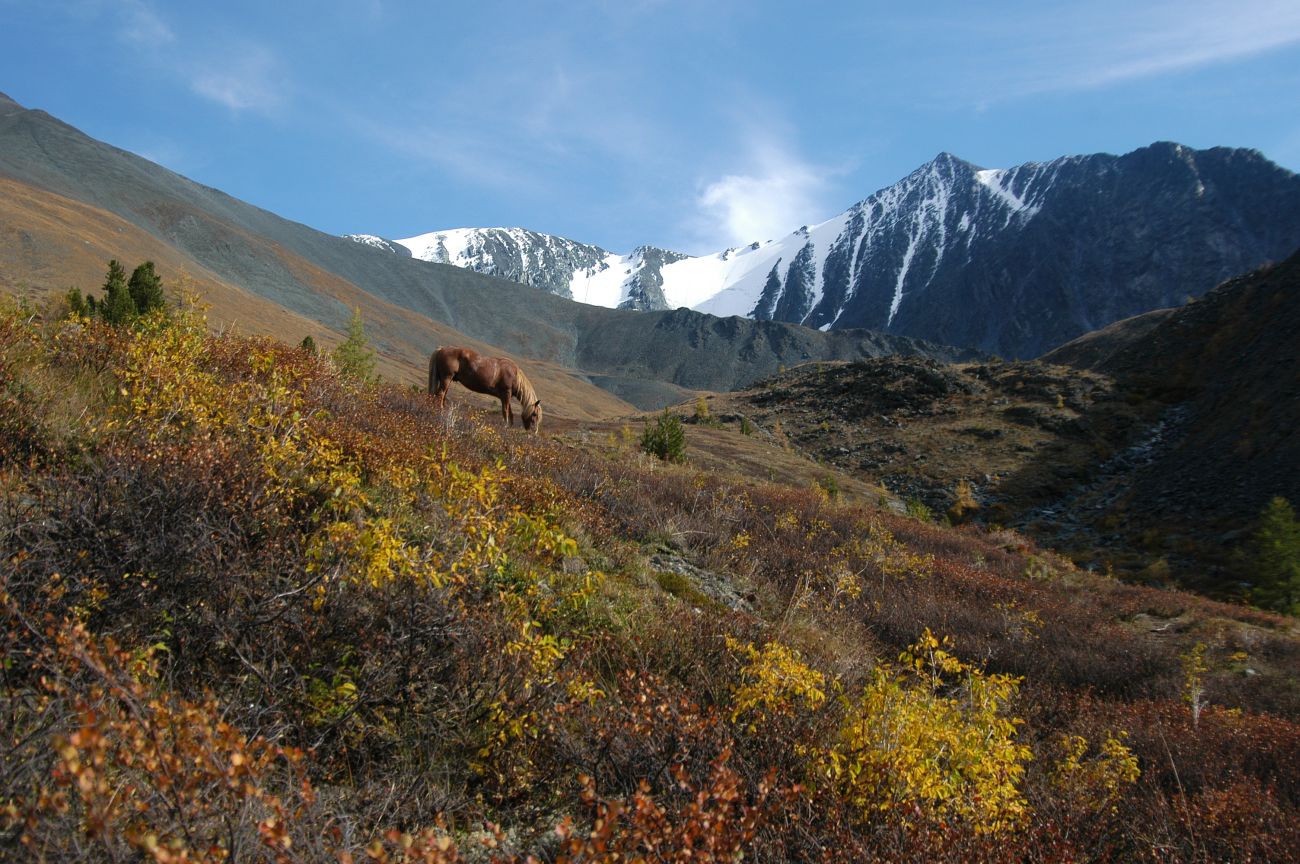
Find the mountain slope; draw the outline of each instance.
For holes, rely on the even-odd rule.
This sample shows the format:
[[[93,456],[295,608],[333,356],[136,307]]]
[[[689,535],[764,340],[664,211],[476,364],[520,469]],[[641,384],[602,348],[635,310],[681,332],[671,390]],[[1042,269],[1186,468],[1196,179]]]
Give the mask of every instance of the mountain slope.
[[[1190,548],[1222,569],[1232,563],[1225,552],[1250,529],[1262,507],[1276,494],[1300,502],[1300,350],[1300,256],[1300,252],[1283,262],[1228,281],[1187,306],[1126,322],[1105,335],[1104,350],[1098,350],[1097,338],[1076,340],[1046,355],[1043,360],[1085,367],[1112,376],[1131,392],[1169,406],[1160,446],[1128,477],[1110,512],[1118,515],[1117,527],[1129,536],[1147,532],[1164,538],[1156,550],[1173,560],[1186,559]],[[1194,513],[1196,530],[1184,523]]]
[[[439,411],[402,387],[348,382],[330,365],[276,342],[204,333],[196,316],[178,316],[170,328],[67,327],[0,308],[0,709],[7,741],[0,751],[0,858],[9,861],[154,859],[293,860],[481,861],[485,842],[500,863],[642,860],[913,862],[1149,860],[1194,861],[1295,860],[1300,849],[1300,651],[1294,620],[1084,573],[1007,531],[956,530],[829,498],[823,490],[727,477],[638,457],[625,442],[498,434],[496,426]],[[1194,715],[1184,699],[1190,675],[1209,703]]]
[[[1018,527],[1084,564],[1131,577],[1175,582],[1207,593],[1240,599],[1254,576],[1239,553],[1273,495],[1300,503],[1300,353],[1300,258],[1300,253],[1279,264],[1227,281],[1196,301],[1118,322],[1031,361],[942,364],[920,358],[887,357],[841,364],[811,363],[711,401],[712,414],[769,434],[822,466],[836,468],[866,483],[880,483],[900,498],[915,498],[937,514]]]
[[[1201,151],[1162,141],[1120,157],[1099,153],[988,171],[946,153],[825,223],[801,228],[780,239],[700,257],[615,255],[599,248],[519,229],[458,229],[397,241],[414,255],[495,274],[600,305],[652,308],[685,306],[716,315],[738,315],[800,323],[815,328],[869,328],[1027,358],[1111,322],[1199,294],[1226,278],[1300,248],[1300,178],[1250,150],[1219,148]],[[637,295],[632,281],[661,285],[661,292]]]
[[[230,286],[331,330],[342,330],[354,307],[362,309],[372,343],[408,370],[402,377],[422,382],[421,368],[433,346],[450,338],[550,368],[576,398],[568,407],[577,417],[620,410],[607,397],[590,391],[594,381],[610,392],[636,393],[641,407],[652,407],[685,398],[684,386],[728,390],[772,373],[781,365],[821,356],[864,356],[861,352],[919,352],[952,358],[962,353],[901,338],[855,333],[825,335],[784,324],[747,324],[734,329],[732,345],[718,330],[708,344],[682,342],[673,346],[680,356],[655,347],[664,336],[656,318],[581,304],[459,268],[428,262],[313,230],[196,183],[138,157],[92,139],[47,114],[0,97],[0,176],[111,215],[156,241],[159,258],[168,250]],[[39,218],[28,210],[10,209],[0,230],[20,239]],[[66,281],[50,282],[19,264],[10,282],[26,281],[47,294],[67,290]],[[626,351],[610,351],[606,334],[619,331]],[[304,334],[287,332],[281,337],[295,342]],[[640,357],[634,364],[623,355]]]

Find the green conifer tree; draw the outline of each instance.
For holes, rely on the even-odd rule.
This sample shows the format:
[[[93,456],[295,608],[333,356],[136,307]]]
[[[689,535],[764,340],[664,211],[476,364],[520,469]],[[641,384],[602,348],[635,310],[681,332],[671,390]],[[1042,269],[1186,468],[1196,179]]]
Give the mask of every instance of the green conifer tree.
[[[348,334],[345,340],[336,347],[332,355],[335,363],[343,374],[362,382],[372,381],[375,377],[375,352],[369,347],[359,307],[354,309],[348,327]]]
[[[68,292],[65,298],[69,314],[85,318],[94,316],[94,296],[84,297],[79,289],[73,286]]]
[[[1273,498],[1261,513],[1260,524],[1252,538],[1254,547],[1251,600],[1261,607],[1288,614],[1300,614],[1300,523],[1291,504],[1283,496]]]
[[[665,461],[681,463],[686,461],[686,440],[685,431],[680,417],[665,408],[662,414],[652,426],[648,421],[642,435],[641,447],[643,451]]]
[[[156,274],[153,261],[146,261],[135,268],[128,283],[129,292],[139,315],[143,315],[155,309],[162,309],[165,304],[165,297],[161,278]]]
[[[137,316],[138,312],[128,286],[125,270],[116,259],[111,259],[108,272],[103,288],[104,292],[103,302],[100,304],[101,314],[108,323],[116,325],[128,322]]]

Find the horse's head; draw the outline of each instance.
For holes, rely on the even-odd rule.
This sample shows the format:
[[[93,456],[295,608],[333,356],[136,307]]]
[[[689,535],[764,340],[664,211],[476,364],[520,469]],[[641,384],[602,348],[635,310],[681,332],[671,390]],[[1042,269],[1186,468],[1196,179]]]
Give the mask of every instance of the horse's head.
[[[532,403],[523,413],[522,421],[524,429],[536,433],[539,429],[543,414],[540,400]]]

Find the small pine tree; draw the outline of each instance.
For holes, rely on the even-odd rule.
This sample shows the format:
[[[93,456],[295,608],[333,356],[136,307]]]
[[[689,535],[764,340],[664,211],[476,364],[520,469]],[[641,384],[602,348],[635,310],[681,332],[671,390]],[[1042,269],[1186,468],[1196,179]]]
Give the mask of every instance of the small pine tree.
[[[685,462],[685,431],[680,417],[665,408],[663,413],[652,426],[648,421],[641,438],[641,447],[643,451],[665,461],[677,463]]]
[[[74,287],[68,290],[66,297],[66,302],[68,314],[84,318],[92,317],[94,313],[94,299],[93,295],[84,298],[79,288]]]
[[[314,339],[311,335],[307,335],[302,340],[299,347],[308,354],[315,356],[319,353]]]
[[[1290,502],[1278,495],[1262,510],[1259,525],[1253,536],[1253,564],[1251,600],[1261,607],[1288,614],[1300,614],[1300,523]]]
[[[106,322],[115,325],[127,323],[137,316],[138,311],[128,285],[125,270],[117,260],[110,260],[108,273],[103,287],[104,295],[100,308],[100,313]]]
[[[348,336],[333,352],[333,360],[343,374],[362,382],[372,381],[375,377],[375,353],[369,346],[364,330],[363,320],[359,308],[354,308],[348,327]]]
[[[139,315],[144,315],[156,309],[162,309],[165,304],[165,297],[161,278],[156,274],[154,263],[150,261],[146,261],[135,268],[128,283],[128,290]]]
[[[712,418],[707,399],[704,395],[700,395],[697,399],[695,405],[695,418],[697,422],[705,425],[709,424]]]
[[[961,524],[969,520],[979,508],[980,504],[975,497],[973,488],[969,481],[962,479],[956,484],[953,494],[954,500],[946,514],[950,522],[954,524]]]

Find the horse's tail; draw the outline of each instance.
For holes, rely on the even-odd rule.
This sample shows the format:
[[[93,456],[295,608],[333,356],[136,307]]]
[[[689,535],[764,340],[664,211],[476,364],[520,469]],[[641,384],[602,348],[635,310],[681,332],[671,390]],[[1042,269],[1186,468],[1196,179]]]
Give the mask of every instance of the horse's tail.
[[[437,383],[437,364],[438,352],[442,349],[438,348],[432,353],[429,360],[428,373],[428,382],[427,391],[429,395],[434,395]]]

